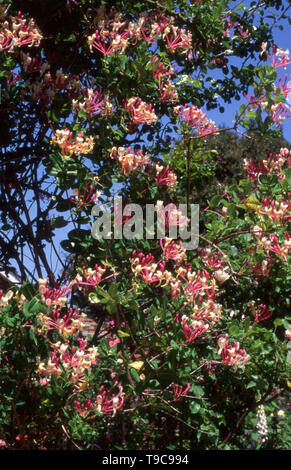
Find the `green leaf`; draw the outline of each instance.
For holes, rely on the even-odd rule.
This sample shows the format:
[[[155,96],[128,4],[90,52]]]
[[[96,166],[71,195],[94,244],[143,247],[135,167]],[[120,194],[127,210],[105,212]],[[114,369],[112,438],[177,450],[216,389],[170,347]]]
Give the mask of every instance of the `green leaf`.
[[[129,337],[130,337],[130,334],[121,330],[118,330],[117,332],[118,336],[122,338]]]
[[[132,377],[135,382],[139,383],[140,381],[140,377],[136,369],[135,369],[131,367],[130,370],[131,377]]]

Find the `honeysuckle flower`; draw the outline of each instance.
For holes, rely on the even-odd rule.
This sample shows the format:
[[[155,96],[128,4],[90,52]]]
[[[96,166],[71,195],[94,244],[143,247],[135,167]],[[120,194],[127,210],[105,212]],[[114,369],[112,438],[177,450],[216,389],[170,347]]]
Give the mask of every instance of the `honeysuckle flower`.
[[[198,133],[202,135],[213,134],[217,129],[213,121],[207,119],[206,114],[204,113],[196,106],[191,105],[191,106],[186,105],[184,106],[178,106],[174,108],[174,113],[178,115],[187,122],[189,126],[195,129]]]
[[[255,312],[253,307],[253,303],[251,302],[250,301],[250,306],[251,310],[256,322],[260,322],[269,318],[272,316],[273,312],[270,312],[266,305],[261,304],[257,306],[257,311]]]
[[[275,68],[284,67],[284,68],[291,63],[291,59],[289,50],[283,51],[281,48],[274,46],[272,48],[272,54],[271,58],[272,66]]]
[[[167,259],[171,259],[177,262],[181,262],[186,256],[186,253],[184,249],[183,250],[183,245],[181,241],[179,243],[175,243],[174,240],[173,240],[169,238],[165,238],[160,240],[160,245],[163,251],[164,257]]]
[[[218,283],[219,282],[221,284],[228,280],[230,277],[230,276],[226,271],[227,268],[223,268],[225,269],[219,269],[214,272],[214,277]]]
[[[167,66],[165,66],[161,60],[156,56],[152,56],[151,60],[153,71],[153,77],[159,80],[164,77],[172,75],[174,71],[171,65]]]
[[[167,186],[172,188],[176,186],[177,184],[177,177],[175,173],[171,170],[170,171],[169,166],[165,167],[161,166],[158,164],[156,164],[156,173],[155,180],[159,186]]]
[[[73,133],[67,129],[62,130],[57,130],[51,141],[54,144],[59,145],[61,152],[65,158],[71,158],[73,154],[87,154],[93,151],[94,144],[94,140],[92,136],[85,138],[84,136],[84,132],[80,132],[76,137],[76,140],[73,140]]]
[[[163,36],[166,40],[168,46],[171,53],[174,53],[176,49],[182,49],[185,54],[191,48],[192,44],[192,36],[191,32],[185,30],[185,29],[174,26],[170,26],[165,28]]]
[[[94,403],[98,412],[101,413],[112,414],[113,418],[115,416],[117,411],[123,406],[124,400],[123,387],[117,382],[114,383],[118,388],[118,393],[110,398],[110,391],[106,391],[103,385],[100,388],[100,390]]]
[[[166,82],[162,81],[164,80],[159,80],[159,84],[160,98],[162,102],[166,102],[175,103],[179,100],[177,91],[173,83],[169,80]]]
[[[181,386],[173,384],[173,390],[174,398],[177,402],[178,401],[184,396],[186,396],[190,388],[190,384],[189,382],[183,391],[183,386]]]
[[[234,346],[231,346],[226,338],[219,338],[218,342],[219,349],[218,354],[221,355],[223,364],[237,366],[237,365],[246,363],[250,358],[250,357],[246,352],[246,351],[242,349],[241,350],[238,342],[234,342]]]
[[[262,204],[261,208],[259,212],[261,214],[267,215],[268,217],[276,223],[280,223],[284,224],[288,222],[291,218],[291,201],[289,198],[289,192],[285,201],[284,197],[281,201],[276,201],[269,196],[268,198],[263,198],[261,202]]]
[[[16,17],[10,17],[10,21],[5,21],[2,26],[2,31],[0,31],[0,51],[7,50],[10,52],[16,47],[19,47],[23,45],[28,45],[28,47],[39,46],[42,36],[33,19],[26,20],[24,16],[19,12]]]
[[[55,287],[51,288],[48,285],[48,278],[46,279],[39,279],[39,295],[40,293],[42,303],[43,303],[49,307],[52,306],[57,306],[64,307],[67,301],[67,297],[71,291],[70,286],[64,287],[60,287],[55,284]]]
[[[149,125],[157,121],[157,117],[154,110],[151,105],[146,103],[139,98],[135,97],[130,98],[125,100],[124,104],[125,110],[129,112],[133,123],[138,125],[144,123]]]
[[[100,197],[100,191],[95,191],[94,186],[90,185],[88,189],[88,184],[89,183],[85,182],[83,194],[82,194],[78,188],[74,188],[73,190],[74,196],[70,196],[70,201],[78,207],[79,209],[89,205],[93,203],[94,201]]]
[[[141,150],[133,150],[130,148],[127,149],[123,147],[113,147],[110,151],[110,157],[116,159],[120,165],[123,174],[128,175],[134,171],[139,170],[143,170],[149,162],[149,157],[147,154],[143,154]]]
[[[188,342],[191,342],[204,333],[209,327],[209,325],[205,324],[203,320],[199,321],[193,320],[189,326],[188,322],[188,318],[184,315],[182,318],[182,324],[185,337]]]
[[[87,398],[85,400],[82,404],[79,397],[78,399],[74,401],[74,404],[76,409],[79,414],[83,417],[87,416],[90,412],[92,408],[93,405],[91,400]]]

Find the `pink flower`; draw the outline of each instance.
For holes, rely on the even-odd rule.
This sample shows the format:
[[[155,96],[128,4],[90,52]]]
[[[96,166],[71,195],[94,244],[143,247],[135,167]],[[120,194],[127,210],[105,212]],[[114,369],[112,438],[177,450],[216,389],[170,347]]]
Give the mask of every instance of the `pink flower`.
[[[273,312],[270,312],[266,305],[261,304],[257,306],[257,312],[254,312],[253,305],[252,301],[251,303],[250,301],[250,307],[256,322],[260,322],[267,319],[272,316]]]
[[[139,98],[135,97],[130,98],[125,100],[124,104],[125,110],[129,112],[132,120],[134,124],[140,124],[144,123],[149,125],[158,120],[154,110],[150,104],[147,104]]]
[[[190,127],[196,128],[198,134],[205,135],[212,133],[213,135],[217,129],[213,121],[207,119],[205,114],[196,106],[191,105],[191,106],[186,105],[184,106],[179,106],[174,108],[174,112],[184,119],[186,121],[187,121]]]
[[[181,399],[183,396],[187,395],[188,392],[190,388],[190,383],[188,383],[184,391],[183,392],[183,387],[178,385],[173,384],[173,389],[174,397],[177,401]]]
[[[182,318],[182,322],[184,334],[187,341],[190,342],[194,341],[195,339],[204,333],[207,329],[208,325],[204,325],[204,321],[193,321],[191,325],[189,326],[187,322],[187,318],[183,317]]]
[[[118,393],[110,398],[110,391],[105,390],[103,384],[100,388],[99,394],[97,396],[96,400],[94,404],[97,408],[97,411],[100,413],[112,414],[113,418],[115,415],[117,410],[118,410],[123,406],[124,400],[123,387],[117,382],[114,383],[118,388]]]
[[[220,348],[218,352],[218,354],[222,356],[222,360],[223,364],[230,365],[235,365],[243,364],[248,361],[250,357],[246,352],[245,350],[241,349],[240,350],[239,343],[235,341],[234,346],[230,345],[227,339],[228,338],[220,338],[218,342],[218,344]]]
[[[74,196],[70,196],[70,201],[74,204],[79,208],[81,208],[89,205],[92,203],[99,197],[100,193],[96,192],[95,191],[93,185],[90,185],[88,189],[88,184],[89,183],[85,182],[83,195],[80,193],[79,189],[75,189],[73,190],[74,194]]]

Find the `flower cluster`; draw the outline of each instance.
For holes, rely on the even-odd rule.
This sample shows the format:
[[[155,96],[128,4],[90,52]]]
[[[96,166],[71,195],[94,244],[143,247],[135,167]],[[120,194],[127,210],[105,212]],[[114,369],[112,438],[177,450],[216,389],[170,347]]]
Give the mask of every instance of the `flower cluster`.
[[[268,439],[268,428],[266,416],[265,412],[264,407],[263,405],[259,405],[257,411],[257,418],[258,422],[256,427],[260,438],[260,441],[263,443],[267,441]]]
[[[123,387],[117,382],[114,383],[118,388],[118,394],[110,396],[110,391],[106,391],[103,385],[101,386],[98,394],[96,399],[92,400],[86,399],[84,404],[80,402],[80,398],[74,402],[77,412],[82,416],[86,416],[92,411],[100,413],[104,413],[110,415],[115,416],[117,411],[122,407],[124,402],[124,398]]]
[[[75,312],[71,307],[67,315],[61,315],[61,309],[58,307],[53,310],[52,317],[49,316],[42,313],[39,314],[38,318],[38,322],[41,327],[37,329],[41,334],[45,333],[51,330],[57,330],[60,336],[64,337],[69,336],[76,336],[83,331],[86,325],[86,315],[82,313],[81,315],[79,308]]]
[[[68,343],[63,343],[59,342],[51,344],[53,350],[50,354],[50,356],[47,362],[41,362],[39,358],[37,372],[41,378],[40,381],[41,385],[47,385],[50,381],[52,375],[59,377],[65,372],[69,381],[73,383],[78,389],[83,390],[87,385],[85,378],[85,372],[90,372],[92,366],[97,363],[97,358],[99,354],[97,348],[94,346],[87,348],[86,340],[78,338],[79,346],[78,350],[74,345],[70,347]]]
[[[2,26],[2,31],[0,31],[0,51],[7,50],[10,52],[16,47],[19,47],[23,45],[28,45],[28,47],[39,46],[42,36],[33,19],[27,21],[24,16],[19,12],[16,17],[11,17],[9,21],[5,21]]]
[[[44,279],[39,279],[39,294],[41,298],[42,303],[43,303],[49,307],[52,306],[57,306],[64,307],[67,302],[67,297],[71,290],[69,286],[65,287],[61,287],[57,286],[50,288],[48,284],[49,284],[48,278]]]
[[[166,186],[172,188],[176,186],[177,184],[177,177],[174,171],[170,170],[169,166],[163,167],[162,165],[156,164],[155,167],[156,172],[156,176],[154,178],[158,185],[161,186]]]
[[[90,268],[82,267],[82,276],[79,272],[72,282],[72,284],[82,291],[87,294],[95,290],[96,286],[98,286],[101,282],[114,276],[114,274],[111,274],[105,277],[104,277],[107,267],[98,266],[96,263],[95,269]]]
[[[250,306],[251,310],[256,322],[260,322],[265,320],[271,317],[273,312],[270,312],[266,305],[261,304],[257,306],[257,311],[255,312],[253,307],[253,303],[251,301]]]
[[[22,52],[21,50],[20,55],[23,65],[24,71],[29,74],[33,74],[33,77],[26,80],[26,85],[30,92],[32,99],[39,102],[43,107],[52,104],[56,94],[59,91],[66,90],[70,96],[77,94],[81,83],[72,75],[66,75],[58,68],[52,76],[50,69],[50,64],[39,56],[31,57],[30,54]]]
[[[181,262],[185,259],[186,255],[186,252],[181,241],[179,243],[175,243],[175,241],[170,238],[160,239],[160,245],[163,251],[163,256],[164,254],[165,259],[170,260],[170,259],[175,261],[176,262]]]
[[[250,357],[245,350],[241,349],[239,343],[235,342],[233,346],[230,345],[226,337],[221,337],[218,341],[219,350],[217,355],[221,355],[223,364],[236,366],[241,364],[245,364],[250,358]]]
[[[173,83],[169,80],[165,82],[161,80],[160,79],[159,84],[160,98],[162,102],[168,102],[173,103],[177,102],[179,98],[178,97],[177,91]]]
[[[95,191],[94,186],[90,185],[88,189],[88,183],[86,182],[85,181],[84,190],[82,193],[79,188],[74,188],[73,190],[74,196],[70,196],[70,201],[74,204],[75,204],[78,209],[80,209],[89,205],[95,201],[100,197],[100,191]]]
[[[179,49],[186,53],[192,48],[192,33],[183,28],[180,28],[173,25],[173,18],[169,18],[162,14],[144,14],[139,17],[138,22],[131,21],[129,22],[123,21],[121,15],[112,13],[108,16],[104,15],[97,23],[97,28],[93,34],[87,38],[91,53],[95,49],[106,56],[120,51],[124,53],[126,48],[131,44],[134,45],[139,41],[143,40],[152,45],[158,38],[163,39],[172,53]]]
[[[263,174],[277,174],[281,181],[286,177],[282,172],[286,164],[291,167],[291,154],[289,149],[285,148],[281,148],[279,154],[270,154],[269,158],[265,160],[260,160],[257,166],[252,159],[244,159],[244,169],[247,177],[250,181],[254,182]]]
[[[94,144],[94,140],[92,136],[85,138],[84,136],[84,132],[81,132],[77,135],[76,140],[73,140],[73,133],[67,129],[62,130],[57,130],[53,137],[51,142],[59,146],[62,154],[66,158],[71,158],[73,154],[79,155],[80,154],[87,154],[93,151]]]
[[[150,104],[147,104],[139,98],[135,97],[130,98],[125,100],[124,105],[125,110],[130,114],[132,122],[136,125],[141,124],[145,124],[149,125],[157,121],[157,117],[154,110]]]
[[[182,49],[183,53],[187,53],[191,49],[192,45],[192,33],[182,28],[177,27],[172,25],[169,25],[164,29],[163,38],[165,38],[168,46],[171,53],[174,53],[178,49]]]
[[[187,342],[191,342],[195,340],[196,338],[200,336],[208,330],[209,326],[208,324],[205,324],[203,320],[192,320],[189,326],[188,321],[188,317],[187,317],[183,315],[182,318],[182,322],[184,334]]]
[[[258,247],[263,247],[267,252],[268,257],[270,252],[272,252],[278,255],[288,266],[287,256],[291,251],[291,238],[287,231],[285,233],[285,237],[282,245],[279,243],[278,238],[273,232],[268,236],[262,231],[256,231],[255,237],[258,241]]]
[[[272,54],[271,58],[272,66],[275,68],[284,67],[285,69],[287,65],[291,64],[291,59],[289,50],[284,51],[280,48],[273,46],[272,49]]]
[[[94,91],[93,88],[83,88],[82,92],[83,96],[83,101],[80,101],[73,99],[72,102],[73,111],[76,113],[83,109],[86,111],[87,116],[91,117],[98,114],[102,117],[112,116],[114,110],[114,106],[111,102],[107,93],[102,94],[97,90]]]
[[[213,134],[217,131],[217,129],[213,121],[207,119],[206,114],[201,111],[197,106],[190,105],[190,106],[187,105],[183,106],[178,106],[174,108],[174,113],[178,115],[187,122],[189,126],[195,129],[198,133],[202,135]]]
[[[144,156],[141,150],[133,150],[130,148],[127,149],[123,147],[113,147],[110,151],[110,157],[118,161],[121,167],[121,170],[124,175],[128,175],[134,171],[139,170],[143,170],[149,162],[149,157],[146,153]]]
[[[258,213],[262,214],[267,215],[270,219],[276,223],[287,224],[291,217],[290,209],[291,211],[291,202],[289,199],[289,192],[287,200],[283,199],[279,201],[272,200],[270,196],[267,198],[263,198],[261,202],[262,206]]]

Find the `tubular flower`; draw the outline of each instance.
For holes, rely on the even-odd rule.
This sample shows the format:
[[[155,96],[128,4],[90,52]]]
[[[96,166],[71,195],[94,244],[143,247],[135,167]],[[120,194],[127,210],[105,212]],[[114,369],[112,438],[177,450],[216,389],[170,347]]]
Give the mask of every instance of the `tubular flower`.
[[[209,267],[214,268],[221,268],[224,262],[224,259],[218,251],[215,255],[215,253],[211,253],[211,251],[209,248],[205,248],[198,251],[198,252],[201,257],[204,264]]]
[[[39,46],[42,36],[35,23],[33,19],[27,21],[21,13],[20,11],[16,17],[10,17],[10,25],[8,21],[3,22],[2,31],[0,31],[0,51],[7,50],[10,52],[13,51],[14,47],[19,47],[23,45],[28,45],[28,47]]]
[[[206,114],[204,113],[196,106],[191,105],[191,106],[186,105],[184,106],[178,106],[174,108],[174,113],[178,115],[187,122],[190,127],[194,128],[199,134],[204,135],[211,134],[215,133],[217,129],[213,121],[206,118]]]
[[[183,386],[181,386],[173,384],[173,390],[174,398],[177,402],[178,401],[184,396],[186,396],[190,388],[190,384],[189,382],[183,391]]]
[[[172,280],[172,275],[169,271],[165,270],[165,261],[160,261],[156,264],[153,257],[151,254],[144,256],[140,251],[135,258],[131,260],[132,266],[132,270],[136,276],[141,276],[144,281],[149,284],[153,283],[157,283],[157,286],[160,286],[163,281],[167,284]],[[136,256],[136,251],[134,249],[133,256]]]
[[[291,166],[291,161],[290,150],[286,148],[281,148],[279,154],[274,155],[270,154],[269,158],[266,160],[260,160],[258,165],[255,165],[252,159],[250,160],[244,159],[244,168],[248,179],[253,182],[262,174],[270,174],[275,173],[281,180],[286,177],[281,172],[285,164]]]
[[[184,315],[182,318],[182,324],[185,337],[187,342],[191,342],[201,335],[205,332],[206,332],[210,325],[206,324],[205,324],[203,320],[193,320],[189,326],[188,322],[188,318]]]
[[[282,222],[280,223],[285,224],[290,220],[291,216],[291,202],[289,199],[289,192],[287,201],[283,199],[279,202],[280,201],[271,200],[271,197],[266,198],[262,199],[262,206],[259,212],[261,214],[267,215],[267,216],[276,223]]]
[[[96,364],[99,353],[95,346],[87,348],[87,344],[85,340],[81,339],[78,339],[79,343],[79,347],[77,350],[74,345],[69,349],[68,343],[52,343],[53,350],[50,354],[50,357],[47,363],[41,362],[39,361],[37,372],[40,376],[47,379],[45,385],[49,382],[51,375],[60,376],[63,372],[67,373],[68,380],[73,383],[77,387],[81,387],[85,382],[85,372],[91,369],[92,365]]]
[[[85,269],[87,268],[84,266],[82,268],[82,272],[83,276],[82,277],[79,273],[77,275],[73,282],[74,284],[78,285],[78,287],[82,289],[84,285],[84,289],[87,294],[89,292],[97,286],[100,282],[113,276],[113,274],[103,278],[103,274],[105,273],[106,269],[106,267],[101,267],[96,264],[94,270],[90,268]]]
[[[291,59],[289,50],[284,51],[280,48],[276,48],[276,46],[272,46],[272,54],[271,58],[272,66],[275,68],[284,67],[284,68],[291,63]]]
[[[160,61],[158,57],[153,55],[151,59],[152,66],[153,72],[153,78],[159,79],[159,80],[164,77],[172,75],[174,72],[172,66],[165,66],[162,61]]]
[[[130,113],[133,124],[142,124],[144,123],[149,125],[157,121],[157,117],[154,110],[151,105],[147,104],[139,98],[135,97],[130,98],[125,100],[124,106],[126,111]]]
[[[69,286],[61,288],[56,285],[55,287],[51,288],[48,285],[48,278],[46,279],[39,279],[39,295],[40,293],[42,303],[43,303],[49,307],[52,306],[56,306],[65,307],[67,300],[67,296],[71,290]]]
[[[163,251],[164,257],[167,259],[171,259],[179,263],[181,263],[184,259],[186,257],[186,253],[183,247],[183,245],[181,241],[179,243],[175,243],[171,238],[167,238],[163,239],[160,239],[160,245]]]
[[[158,164],[155,165],[156,173],[155,180],[159,186],[167,186],[172,188],[176,186],[177,182],[177,177],[175,173],[171,170],[170,171],[169,166],[165,167],[161,166]]]
[[[93,52],[93,47],[100,52],[106,56],[107,56],[118,51],[124,52],[124,51],[128,45],[129,39],[129,35],[128,31],[120,33],[116,31],[110,31],[106,29],[100,31],[96,30],[94,34],[88,37],[88,41],[89,47],[91,52]]]
[[[104,102],[103,103],[103,99],[102,95],[96,90],[95,92],[92,88],[85,89],[87,88],[83,88],[82,92],[84,97],[84,101],[80,103],[76,100],[72,100],[73,108],[74,112],[78,112],[79,110],[84,109],[85,110],[87,115],[91,117],[97,114],[100,114],[103,108]]]
[[[123,147],[113,147],[110,151],[110,157],[115,159],[120,163],[122,173],[127,176],[131,173],[136,170],[141,170],[145,168],[149,161],[149,157],[146,153],[144,156],[141,150],[131,150],[131,148],[126,149]]]
[[[86,321],[86,314],[80,314],[80,310],[78,308],[75,312],[71,307],[67,315],[61,315],[60,309],[59,307],[54,309],[52,318],[42,313],[39,314],[38,318],[38,322],[41,326],[40,332],[52,330],[57,330],[61,336],[65,337],[69,335],[74,336],[83,331],[85,327]]]
[[[102,194],[98,191],[95,191],[93,185],[90,185],[88,191],[88,184],[89,183],[85,182],[85,186],[83,194],[81,194],[79,189],[77,188],[73,189],[74,195],[74,197],[70,195],[70,201],[74,204],[79,208],[81,208],[90,205],[94,201],[99,198],[100,194]]]
[[[291,251],[291,240],[290,235],[286,232],[284,241],[282,245],[282,246],[278,243],[278,239],[275,234],[270,234],[269,238],[265,237],[267,236],[262,236],[258,243],[263,246],[264,246],[268,253],[273,252],[279,255],[282,260],[284,260],[287,265],[288,265],[287,256]]]
[[[251,310],[256,322],[260,322],[265,320],[271,317],[273,312],[270,312],[266,305],[261,304],[257,306],[257,312],[254,311],[253,304],[254,303],[250,302],[250,306]]]
[[[159,79],[159,84],[160,98],[162,102],[167,102],[174,103],[178,101],[179,100],[177,92],[175,87],[173,83],[169,80],[165,83],[164,81],[160,80]]]
[[[218,343],[219,349],[218,354],[221,355],[222,359],[222,363],[228,365],[237,365],[246,363],[250,358],[250,357],[246,352],[245,350],[241,349],[240,350],[239,343],[235,341],[234,346],[231,346],[226,338],[219,338]]]
[[[123,405],[124,401],[124,397],[123,388],[119,383],[115,382],[115,384],[118,388],[118,393],[110,398],[110,391],[105,390],[103,384],[100,388],[99,394],[98,394],[94,403],[94,406],[96,406],[98,412],[101,413],[112,414],[113,418],[116,414],[116,411],[120,409]]]
[[[93,152],[94,142],[93,137],[84,138],[84,134],[85,133],[81,132],[77,135],[76,140],[72,140],[73,133],[67,129],[62,130],[57,130],[51,142],[59,146],[61,150],[61,152],[65,158],[70,158],[74,154],[87,154]]]
[[[79,414],[83,417],[87,416],[90,412],[93,406],[91,400],[87,398],[85,399],[85,403],[81,403],[80,400],[80,398],[78,398],[78,399],[74,401],[74,404],[76,409]]]
[[[192,43],[192,34],[184,29],[183,28],[179,28],[175,26],[171,26],[166,28],[165,28],[163,36],[166,40],[168,46],[171,53],[174,53],[176,49],[183,49],[184,54],[191,49]]]
[[[255,265],[250,265],[255,274],[256,274],[259,276],[268,276],[274,263],[275,262],[271,259],[273,258],[268,258],[268,260],[264,260],[260,263],[254,264]]]

